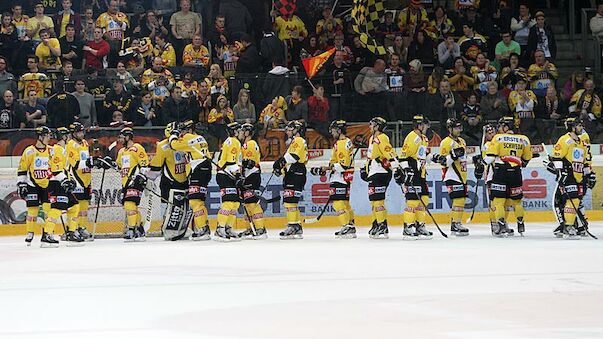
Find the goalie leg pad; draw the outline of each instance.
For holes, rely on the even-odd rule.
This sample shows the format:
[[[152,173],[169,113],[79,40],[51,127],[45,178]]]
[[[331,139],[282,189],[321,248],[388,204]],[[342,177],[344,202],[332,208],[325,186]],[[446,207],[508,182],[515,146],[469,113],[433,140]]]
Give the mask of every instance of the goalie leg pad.
[[[166,213],[162,228],[165,240],[178,240],[184,238],[193,212],[189,208],[188,200],[186,197],[186,190],[180,190],[172,189],[169,193],[169,200],[170,204],[168,204]]]

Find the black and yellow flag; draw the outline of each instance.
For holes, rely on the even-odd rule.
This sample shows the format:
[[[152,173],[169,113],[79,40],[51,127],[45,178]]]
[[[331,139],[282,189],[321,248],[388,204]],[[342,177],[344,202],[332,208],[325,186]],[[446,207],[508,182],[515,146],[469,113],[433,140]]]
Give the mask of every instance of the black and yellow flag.
[[[380,55],[386,54],[385,47],[378,43],[373,36],[380,22],[380,18],[384,16],[385,10],[382,0],[354,0],[354,4],[351,13],[353,30],[359,34],[359,38],[363,45],[370,51],[375,54]]]

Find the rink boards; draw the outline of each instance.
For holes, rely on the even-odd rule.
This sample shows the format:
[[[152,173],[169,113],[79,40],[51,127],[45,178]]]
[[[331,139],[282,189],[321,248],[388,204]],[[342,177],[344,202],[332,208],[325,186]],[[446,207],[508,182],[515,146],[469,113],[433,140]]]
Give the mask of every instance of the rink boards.
[[[524,207],[526,208],[528,221],[555,221],[554,216],[551,211],[551,200],[556,185],[554,176],[545,170],[540,161],[535,161],[528,167],[523,169]],[[98,232],[119,231],[125,217],[120,198],[120,178],[117,172],[110,170],[106,172],[104,187],[100,191],[101,170],[94,170],[92,185],[93,196],[90,204],[89,219],[93,222],[96,205],[100,202]],[[0,231],[0,235],[24,234],[24,225],[16,223],[8,225],[5,208],[10,207],[18,219],[23,220],[26,212],[25,202],[16,195],[15,175],[16,169],[0,169],[0,196],[4,202]],[[313,176],[308,170],[308,178],[300,203],[300,208],[303,216],[314,216],[319,214],[328,199],[329,191],[328,176]],[[441,169],[431,165],[427,171],[427,175],[430,198],[429,208],[435,215],[438,222],[445,224],[449,223],[450,202],[442,176]],[[263,201],[268,228],[280,228],[286,223],[282,203],[278,201],[269,203],[265,201],[279,194],[282,189],[282,178],[273,176],[263,195]],[[367,183],[361,180],[356,170],[351,190],[351,203],[356,215],[356,222],[360,225],[367,225],[371,223],[371,208],[368,198],[368,190]],[[487,223],[487,198],[483,180],[476,181],[470,168],[468,196],[465,219],[469,216],[474,205],[477,204],[474,222]],[[386,201],[391,226],[403,223],[401,216],[405,205],[405,200],[400,187],[392,180],[387,190]],[[603,198],[601,179],[593,191],[589,190],[584,202],[591,220],[603,220]],[[209,193],[206,202],[212,224],[220,206],[220,193],[214,177],[208,188]],[[318,223],[308,224],[305,227],[333,227],[339,225],[329,204],[325,215]],[[153,203],[153,229],[158,229],[162,216],[163,206],[159,209],[160,203],[159,198],[155,197]],[[266,184],[271,175],[269,171],[271,163],[263,164],[262,185]],[[146,192],[140,206],[144,219],[148,197]],[[314,166],[324,165],[325,161],[317,160],[308,163],[308,169]],[[602,167],[595,166],[595,172],[603,174]]]

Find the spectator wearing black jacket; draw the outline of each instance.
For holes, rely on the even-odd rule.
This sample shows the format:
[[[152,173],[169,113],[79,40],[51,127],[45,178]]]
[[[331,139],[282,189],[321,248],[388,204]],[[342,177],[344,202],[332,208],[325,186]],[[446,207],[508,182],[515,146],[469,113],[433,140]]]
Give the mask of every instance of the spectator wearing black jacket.
[[[271,69],[273,64],[284,64],[286,60],[285,59],[285,46],[283,42],[279,39],[271,28],[266,29],[260,42],[260,54],[262,58],[262,63],[263,71],[267,72]]]
[[[408,50],[408,60],[412,60],[416,59],[420,60],[422,64],[435,64],[434,49],[433,43],[430,38],[426,36],[425,32],[421,30],[416,32],[413,40],[410,44]]]
[[[143,126],[147,127],[161,125],[161,117],[159,117],[159,111],[155,105],[150,92],[146,91],[142,91],[140,94],[140,100],[138,104],[134,109],[130,110],[130,114],[126,116],[126,120],[132,122],[134,126]]]
[[[188,100],[182,97],[182,89],[176,85],[171,91],[171,96],[165,100],[162,106],[161,114],[161,118],[163,122],[163,125],[167,125],[170,122],[182,122],[193,118],[192,109],[191,111],[190,106]]]
[[[327,96],[330,96],[330,116],[331,120],[338,119],[344,119],[344,114],[350,114],[349,110],[350,102],[349,102],[353,92],[353,83],[352,74],[348,67],[343,62],[345,52],[341,51],[336,51],[333,58],[333,62],[326,66],[326,70],[324,76],[326,80],[325,84]]]
[[[235,74],[248,73],[257,73],[261,72],[261,58],[256,47],[251,43],[251,39],[248,35],[244,35],[240,37],[243,49],[240,52],[240,56],[234,58],[237,63]]]
[[[546,60],[555,60],[557,53],[556,39],[552,30],[549,26],[545,24],[545,16],[543,12],[540,11],[535,14],[537,24],[530,28],[528,39],[528,45],[527,49],[530,57],[533,59],[536,50],[541,50],[544,52]]]
[[[80,108],[78,100],[72,94],[66,93],[56,93],[49,98],[47,105],[47,126],[53,128],[66,126],[77,120],[80,115]]]
[[[21,128],[25,127],[26,122],[24,113],[23,108],[15,99],[13,92],[7,89],[3,94],[2,101],[0,104],[0,129],[10,129]]]
[[[76,37],[76,29],[72,24],[68,24],[65,29],[65,36],[61,37],[59,40],[61,51],[61,60],[63,64],[67,61],[72,62],[74,68],[79,69],[82,67],[83,53],[83,45],[82,40]]]
[[[123,81],[119,80],[115,80],[113,84],[113,88],[106,96],[103,102],[103,106],[106,113],[104,118],[110,117],[117,112],[121,113],[122,117],[128,116],[132,107],[132,102],[133,100],[131,94],[125,91]],[[99,123],[103,124],[102,118],[101,120],[99,116]]]
[[[219,8],[219,13],[225,17],[225,27],[229,35],[236,35],[253,31],[253,20],[250,13],[244,5],[237,0],[221,0]]]
[[[281,65],[275,64],[273,68],[267,75],[264,81],[262,89],[264,100],[264,106],[271,102],[273,98],[281,96],[285,97],[290,94],[291,90],[290,75],[290,71],[288,68]]]

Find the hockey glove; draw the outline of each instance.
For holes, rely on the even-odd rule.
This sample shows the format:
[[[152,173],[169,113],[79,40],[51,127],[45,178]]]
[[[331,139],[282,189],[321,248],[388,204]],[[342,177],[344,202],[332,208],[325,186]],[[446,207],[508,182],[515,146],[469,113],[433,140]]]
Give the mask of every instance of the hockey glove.
[[[62,188],[66,193],[70,193],[75,189],[76,185],[75,181],[66,178],[62,180],[60,184]]]
[[[481,164],[483,166],[485,163],[481,155],[482,154],[478,154],[474,156],[473,155],[472,160],[473,164],[478,165],[476,164]]]
[[[360,176],[363,181],[368,182],[368,173],[366,169],[366,166],[364,166],[360,168]]]
[[[568,168],[564,168],[558,171],[558,180],[561,185],[565,184],[570,174],[569,173],[567,169]]]
[[[26,199],[28,192],[28,186],[27,184],[23,182],[19,182],[18,185],[18,193],[21,199]]]
[[[432,161],[435,163],[437,163],[443,166],[445,166],[447,162],[446,158],[447,157],[439,154],[434,154],[432,158]]]
[[[116,166],[116,165],[112,158],[110,156],[106,156],[103,158],[98,158],[99,166],[99,168],[105,169],[105,170],[113,168],[117,167]]]
[[[88,157],[85,161],[85,163],[86,167],[90,169],[94,167],[95,163],[95,161],[96,157]]]
[[[405,175],[404,170],[400,169],[402,168],[397,168],[394,173],[394,178],[395,182],[399,185],[402,185],[405,181]]]
[[[145,175],[141,174],[142,173],[137,173],[134,177],[132,181],[132,187],[138,190],[142,191],[146,185],[148,180]]]
[[[273,169],[276,175],[277,171],[279,174],[285,166],[286,165],[286,161],[284,157],[282,157],[275,161],[273,165]]]
[[[474,164],[475,166],[474,175],[477,180],[478,180],[482,179],[484,172],[485,168],[484,164],[479,162]]]
[[[547,171],[548,171],[553,174],[557,175],[558,170],[557,169],[555,166],[554,162],[549,160],[546,166]]]
[[[248,169],[252,169],[256,166],[256,162],[254,160],[250,159],[243,159],[242,164],[243,168]]]
[[[593,189],[596,185],[596,176],[595,172],[591,172],[590,174],[586,175],[586,184],[589,189]]]
[[[453,160],[456,160],[461,157],[465,155],[465,148],[461,147],[457,147],[459,148],[452,149],[451,152],[451,156]]]

